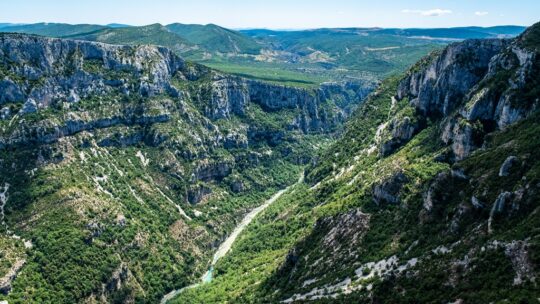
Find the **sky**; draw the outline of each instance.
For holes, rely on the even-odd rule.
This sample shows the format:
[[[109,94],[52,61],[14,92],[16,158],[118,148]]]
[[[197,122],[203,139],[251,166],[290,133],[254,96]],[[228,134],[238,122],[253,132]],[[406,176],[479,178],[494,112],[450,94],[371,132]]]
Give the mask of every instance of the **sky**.
[[[152,0],[148,1],[138,0],[0,0],[0,23],[25,23],[48,22],[105,24],[116,23],[135,25],[143,25],[155,23],[167,24],[176,22],[202,24],[212,23],[234,29],[245,28],[298,29],[329,27],[432,27],[515,25],[530,25],[540,20],[540,0],[441,0],[437,1],[419,0],[241,0]]]

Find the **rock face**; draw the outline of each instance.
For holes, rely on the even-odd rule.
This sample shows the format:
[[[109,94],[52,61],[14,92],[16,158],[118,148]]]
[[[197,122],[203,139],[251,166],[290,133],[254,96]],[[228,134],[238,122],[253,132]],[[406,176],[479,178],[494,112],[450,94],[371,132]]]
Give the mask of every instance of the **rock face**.
[[[397,94],[399,99],[409,97],[413,105],[425,115],[447,115],[458,106],[467,93],[481,80],[488,70],[490,59],[497,54],[507,45],[508,41],[496,39],[497,40],[469,40],[462,43],[457,43],[448,47],[434,60],[426,67],[418,72],[413,72],[400,83]]]
[[[8,295],[7,294],[11,291],[12,287],[12,283],[15,278],[16,278],[18,273],[24,265],[26,260],[22,259],[16,261],[5,275],[4,277],[0,278],[0,293]]]
[[[336,251],[340,245],[340,240],[345,239],[349,240],[347,246],[354,246],[360,242],[363,235],[369,227],[369,223],[370,215],[364,213],[357,209],[344,214],[342,214],[334,218],[324,218],[317,222],[317,227],[330,227],[330,229],[323,239],[323,243],[325,247],[331,248]]]
[[[230,174],[232,170],[234,165],[232,161],[209,162],[205,160],[196,166],[195,171],[192,176],[192,181],[196,181],[200,180],[207,181],[216,179],[220,179]]]
[[[290,129],[298,129],[304,132],[330,132],[340,125],[351,111],[374,87],[375,83],[326,85],[317,90],[300,89],[255,81],[218,73],[197,65],[187,64],[167,48],[151,46],[122,46],[83,41],[47,38],[17,34],[1,34],[0,39],[0,92],[0,106],[7,104],[22,104],[18,113],[24,115],[51,107],[60,107],[98,96],[114,95],[119,97],[137,95],[148,98],[167,95],[174,100],[192,98],[199,99],[204,115],[212,120],[227,119],[234,115],[244,116],[251,103],[256,103],[266,111],[296,110],[296,115],[289,123]],[[16,113],[6,106],[1,112],[1,119],[9,119]],[[86,126],[94,125],[99,126],[102,122],[85,122]],[[126,117],[115,117],[111,120],[134,120]],[[339,100],[336,106],[327,104],[332,99]],[[71,128],[67,125],[54,126],[58,129]],[[58,135],[63,136],[66,132],[59,131]]]
[[[196,204],[200,202],[208,195],[212,193],[212,191],[210,188],[203,185],[198,185],[191,187],[191,188],[188,192],[187,198],[188,202],[192,204]]]
[[[501,129],[525,117],[540,104],[538,96],[523,95],[519,92],[534,83],[534,78],[540,68],[540,64],[537,53],[523,46],[520,39],[508,40],[493,39],[495,40],[473,40],[452,44],[440,53],[431,56],[411,70],[407,76],[400,82],[396,95],[398,99],[408,98],[422,119],[442,119],[442,130],[441,139],[452,148],[454,161],[463,159],[482,145],[484,135],[496,129]],[[391,146],[403,141],[409,136],[402,136],[408,132],[398,132],[382,151],[391,151]]]
[[[266,83],[222,75],[216,75],[211,87],[211,101],[204,109],[207,116],[214,120],[228,118],[232,115],[244,115],[250,103],[256,103],[267,111],[278,111],[284,109],[300,109],[299,113],[291,124],[291,127],[300,129],[304,132],[322,132],[342,123],[357,103],[356,101],[364,99],[371,91],[375,84],[371,83],[360,84],[356,83],[325,83],[318,90],[314,91]],[[333,100],[338,106],[339,110],[335,113],[329,113],[327,109],[320,107],[328,100]]]
[[[378,184],[375,184],[372,189],[374,202],[378,205],[385,203],[396,204],[400,202],[399,193],[402,187],[408,180],[405,174],[400,172]]]
[[[409,141],[413,137],[417,131],[419,127],[418,123],[413,122],[410,117],[405,117],[402,119],[398,119],[396,118],[392,119],[388,127],[390,131],[390,139],[381,144],[379,151],[380,156],[386,156],[394,152],[398,148]]]
[[[516,165],[518,161],[518,158],[515,156],[509,156],[504,162],[501,166],[499,170],[499,176],[501,177],[508,176],[510,173],[510,171],[514,165]]]
[[[438,174],[431,182],[429,186],[427,191],[423,195],[423,207],[427,212],[431,212],[436,209],[442,206],[452,199],[453,196],[456,196],[456,193],[453,193],[451,189],[453,189],[457,184],[461,182],[466,181],[466,177],[461,174],[455,171],[447,172],[446,171]],[[472,199],[477,201],[477,198]],[[477,205],[481,205],[478,202]]]
[[[145,96],[152,96],[166,92],[171,88],[170,83],[171,77],[184,67],[184,61],[165,48],[150,46],[131,47],[81,41],[46,38],[34,36],[15,34],[1,34],[0,39],[0,49],[1,67],[4,79],[1,85],[5,89],[0,91],[0,103],[19,102],[32,99],[41,107],[46,107],[58,101],[76,101],[80,98],[112,91],[116,86],[124,89],[126,94],[138,92]],[[120,77],[108,78],[91,72],[97,66],[103,66],[109,71],[118,73]],[[127,76],[133,76],[141,79],[137,85],[128,84]],[[16,81],[17,77],[29,80],[24,82]]]

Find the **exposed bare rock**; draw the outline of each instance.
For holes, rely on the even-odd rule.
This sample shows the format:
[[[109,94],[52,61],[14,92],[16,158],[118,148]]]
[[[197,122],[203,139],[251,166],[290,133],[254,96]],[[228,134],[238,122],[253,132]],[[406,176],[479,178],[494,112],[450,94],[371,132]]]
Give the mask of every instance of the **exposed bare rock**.
[[[535,270],[532,262],[529,257],[529,246],[527,242],[523,241],[512,241],[511,243],[507,244],[505,250],[505,254],[510,258],[515,274],[513,285],[518,285],[523,283],[527,281],[535,281]]]
[[[235,192],[233,193],[238,193],[243,192],[246,188],[246,186],[243,181],[239,180],[233,180],[230,185],[231,191]]]
[[[382,156],[386,156],[392,153],[397,149],[409,141],[415,134],[419,130],[419,125],[413,122],[411,118],[407,117],[401,118],[403,119],[394,118],[387,127],[390,131],[390,139],[382,143],[378,153]]]
[[[21,259],[19,259],[15,261],[15,262],[4,276],[4,277],[0,278],[0,293],[6,294],[7,295],[11,290],[12,286],[12,282],[16,279],[17,275],[24,265],[26,261],[27,260]]]
[[[442,125],[443,132],[441,138],[443,142],[452,146],[453,161],[458,161],[467,157],[475,150],[482,146],[484,135],[498,129],[502,129],[526,117],[532,111],[540,106],[540,98],[533,96],[524,97],[519,94],[536,76],[540,68],[540,63],[535,52],[523,48],[518,40],[470,40],[450,45],[440,55],[434,56],[412,71],[400,82],[397,92],[398,99],[409,98],[410,102],[423,117],[436,118],[444,118]],[[403,132],[398,132],[388,143],[389,147],[403,138]]]
[[[510,171],[514,165],[518,162],[518,160],[516,156],[509,156],[503,163],[500,168],[499,170],[499,174],[497,174],[501,177],[508,176],[510,173]]]
[[[367,231],[369,223],[370,215],[363,213],[359,209],[331,218],[325,218],[318,222],[317,225],[331,227],[330,231],[327,233],[323,239],[323,243],[325,247],[330,248],[337,251],[341,245],[339,244],[340,240],[347,239],[348,246],[353,246],[359,242],[365,231]]]
[[[510,260],[515,273],[513,285],[520,285],[528,281],[532,282],[536,282],[536,265],[534,265],[530,258],[530,253],[531,251],[529,242],[526,240],[515,240],[508,242],[494,240],[481,249],[481,250],[503,248],[505,254]]]
[[[0,81],[0,104],[3,104],[13,102],[20,102],[24,100],[24,95],[20,87],[14,82],[11,79],[7,78]]]
[[[508,45],[508,41],[497,39],[492,40],[468,40],[464,42],[453,44],[446,49],[422,70],[411,74],[400,83],[397,96],[400,98],[409,97],[412,103],[418,110],[427,115],[440,115],[445,116],[458,107],[465,96],[482,78],[488,70],[488,65],[492,57],[499,53],[502,49]]]
[[[192,186],[188,191],[187,199],[189,203],[194,204],[196,204],[200,202],[206,197],[212,193],[212,192],[211,188],[201,184],[197,184],[199,185]]]
[[[457,193],[454,193],[452,189],[455,185],[467,180],[467,177],[460,171],[453,170],[449,172],[445,171],[437,174],[431,182],[427,191],[423,195],[423,206],[426,212],[431,212],[435,209],[445,205],[451,198],[455,197]],[[462,205],[457,208],[462,212],[469,208],[469,207]],[[460,211],[456,213],[459,217]]]
[[[88,64],[94,64],[112,71],[127,72],[141,80],[135,86],[126,88],[127,91],[137,91],[144,96],[151,96],[167,92],[170,86],[170,80],[175,73],[184,67],[184,62],[171,51],[163,47],[147,46],[130,47],[83,41],[49,38],[17,34],[3,34],[0,38],[0,54],[4,62],[8,61],[18,63],[10,66],[10,73],[14,76],[22,76],[29,80],[42,81],[42,85],[35,86],[28,82],[15,82],[15,77],[8,76],[0,85],[6,88],[0,91],[0,103],[21,101],[31,98],[41,107],[46,107],[57,101],[64,100],[76,101],[82,97],[109,92],[116,86],[126,85],[121,78],[118,83],[111,83],[106,81],[100,76],[87,71]],[[148,72],[148,80],[143,77],[143,72]]]
[[[453,153],[454,160],[457,161],[462,160],[469,156],[477,147],[478,145],[474,140],[476,136],[475,131],[476,131],[470,123],[461,119],[456,120],[451,120],[445,124],[444,130],[441,136],[442,141],[447,144],[451,144],[451,148]]]
[[[197,180],[207,181],[213,179],[220,179],[227,176],[231,173],[234,166],[234,161],[213,161],[203,160],[196,167],[192,176],[192,181],[199,181]]]
[[[409,180],[403,172],[399,172],[394,175],[386,179],[380,183],[373,185],[372,189],[373,195],[373,201],[378,205],[385,203],[396,204],[400,202],[399,194],[403,185]]]
[[[497,198],[493,204],[492,207],[488,221],[488,233],[492,233],[493,231],[492,224],[494,220],[495,215],[503,213],[508,206],[507,205],[511,202],[513,195],[513,193],[509,192],[502,192]]]
[[[291,124],[292,127],[300,129],[305,132],[318,132],[330,129],[343,122],[359,100],[363,100],[374,87],[373,83],[339,83],[326,84],[316,91],[266,83],[218,74],[214,78],[210,90],[210,102],[204,109],[207,116],[214,120],[227,118],[233,115],[244,115],[250,103],[255,103],[268,111],[276,111],[284,109],[299,109],[300,113]],[[340,111],[335,113],[329,113],[319,106],[327,100],[331,100],[338,105]]]
[[[485,204],[480,201],[479,199],[474,196],[472,196],[471,199],[471,204],[477,209],[481,209],[485,207]]]
[[[37,111],[39,109],[35,100],[31,98],[29,98],[23,105],[22,110],[21,108],[20,114],[24,114],[33,113]]]

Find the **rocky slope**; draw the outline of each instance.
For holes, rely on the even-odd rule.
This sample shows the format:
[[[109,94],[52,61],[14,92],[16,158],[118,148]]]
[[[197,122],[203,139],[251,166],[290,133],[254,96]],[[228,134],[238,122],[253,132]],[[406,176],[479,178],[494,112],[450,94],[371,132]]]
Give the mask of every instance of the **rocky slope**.
[[[327,84],[316,91],[268,84],[227,75],[185,61],[166,48],[142,45],[134,47],[15,34],[0,34],[0,176],[2,185],[0,223],[0,299],[10,303],[139,302],[154,302],[169,291],[186,285],[205,270],[212,252],[247,210],[257,205],[274,192],[297,179],[300,167],[331,140],[353,108],[371,91],[371,84],[351,86]]]
[[[306,184],[297,186],[271,207],[239,238],[230,255],[216,265],[214,282],[183,293],[176,302],[305,303],[462,303],[535,302],[540,292],[537,281],[540,264],[539,206],[540,198],[539,108],[540,24],[536,24],[514,40],[471,40],[454,44],[421,60],[404,75],[387,79],[349,119],[344,136],[318,156],[306,170]]]

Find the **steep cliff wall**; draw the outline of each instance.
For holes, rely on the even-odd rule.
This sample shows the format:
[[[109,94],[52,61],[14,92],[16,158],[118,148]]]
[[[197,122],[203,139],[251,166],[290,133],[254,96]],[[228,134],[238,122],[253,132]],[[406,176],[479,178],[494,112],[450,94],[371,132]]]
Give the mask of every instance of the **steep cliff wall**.
[[[212,120],[228,118],[232,115],[244,115],[250,103],[256,103],[269,112],[285,109],[300,109],[299,113],[291,123],[292,127],[298,128],[305,132],[327,132],[333,130],[341,124],[347,112],[344,108],[356,105],[367,95],[374,84],[369,83],[347,90],[328,92],[322,88],[318,91],[313,91],[259,82],[217,73],[202,67],[186,63],[166,48],[150,46],[129,47],[82,41],[56,39],[16,34],[2,34],[0,38],[0,104],[5,106],[0,110],[3,119],[10,119],[13,115],[31,113],[54,106],[59,107],[64,103],[73,103],[96,96],[114,94],[119,97],[134,95],[151,98],[163,94],[183,100],[191,96],[201,99],[206,103],[202,113]],[[329,103],[335,94],[347,95],[347,102],[338,106]]]
[[[484,135],[497,129],[502,129],[524,118],[540,105],[538,97],[524,91],[531,91],[531,83],[535,82],[540,65],[537,53],[533,50],[525,48],[519,39],[514,40],[473,40],[451,45],[435,58],[431,58],[412,69],[400,83],[396,94],[398,99],[407,98],[414,109],[421,114],[419,118],[423,120],[443,118],[441,139],[447,144],[452,145],[453,159],[460,160],[482,145]],[[419,124],[407,137],[412,139],[412,134],[418,132],[421,128]]]
[[[258,303],[458,303],[533,302],[539,293],[540,235],[537,228],[540,224],[540,99],[539,82],[540,24],[536,24],[519,37],[511,40],[473,40],[456,43],[423,59],[405,74],[386,79],[349,118],[343,136],[315,159],[306,169],[306,184],[296,186],[258,219],[252,229],[248,227],[228,258],[214,265],[214,283],[184,292],[175,302],[196,301],[233,302],[241,298]]]
[[[202,274],[215,246],[229,233],[238,219],[276,191],[297,180],[300,169],[323,145],[331,141],[348,114],[371,89],[371,84],[339,88],[312,90],[300,89],[254,81],[228,75],[183,60],[165,48],[150,46],[123,46],[13,34],[0,34],[0,177],[1,187],[0,252],[6,252],[6,258],[0,266],[0,301],[16,302],[21,299],[29,303],[128,302],[155,303],[167,292],[184,286]]]

